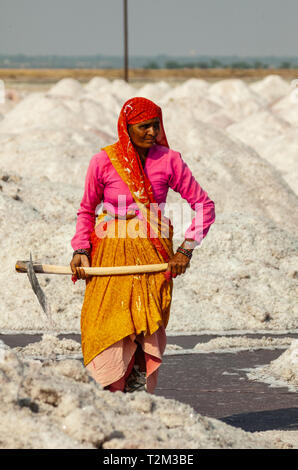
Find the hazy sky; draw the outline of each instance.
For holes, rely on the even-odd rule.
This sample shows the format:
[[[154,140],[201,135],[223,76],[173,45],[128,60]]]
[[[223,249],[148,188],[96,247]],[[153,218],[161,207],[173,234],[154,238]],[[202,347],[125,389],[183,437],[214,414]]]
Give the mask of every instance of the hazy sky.
[[[249,55],[298,56],[297,24],[298,14],[298,0],[128,0],[129,26],[129,55],[154,55],[158,54],[185,55]],[[0,54],[22,53],[27,54],[90,55],[92,54],[123,55],[123,0],[0,0]]]

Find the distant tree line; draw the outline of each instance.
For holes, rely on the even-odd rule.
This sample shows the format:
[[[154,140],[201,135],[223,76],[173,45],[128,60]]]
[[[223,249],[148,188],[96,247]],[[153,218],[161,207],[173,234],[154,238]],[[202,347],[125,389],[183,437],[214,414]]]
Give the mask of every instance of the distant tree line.
[[[287,69],[298,69],[298,63],[292,63],[288,61],[284,61],[278,64],[271,65],[258,60],[253,62],[240,61],[236,61],[231,63],[223,63],[216,59],[213,59],[210,61],[180,62],[175,60],[171,60],[167,61],[161,66],[155,61],[149,61],[145,66],[146,69],[155,69],[164,68],[168,69],[195,68],[200,68],[204,69],[211,68],[226,68],[249,69],[264,69],[272,67],[276,68]]]
[[[208,56],[190,60],[184,57],[171,57],[163,55],[153,57],[133,56],[129,58],[129,64],[130,68],[137,68],[154,69],[165,68],[169,69],[192,68],[228,68],[251,69],[260,68],[264,69],[269,68],[298,68],[298,58],[283,59],[282,57],[251,58],[242,59],[235,56],[226,57],[221,60],[218,58]],[[92,68],[110,69],[123,67],[123,57],[98,55],[88,56],[64,56],[50,55],[28,56],[24,54],[6,55],[0,53],[0,68],[71,68],[75,69]]]

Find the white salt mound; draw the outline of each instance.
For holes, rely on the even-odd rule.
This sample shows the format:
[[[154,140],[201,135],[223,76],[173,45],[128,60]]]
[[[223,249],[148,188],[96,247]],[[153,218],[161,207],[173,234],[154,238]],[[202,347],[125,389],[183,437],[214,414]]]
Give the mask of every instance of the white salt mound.
[[[14,348],[15,352],[19,353],[19,355],[25,358],[39,358],[44,360],[47,359],[55,359],[59,356],[76,356],[81,355],[81,344],[74,340],[65,338],[59,339],[57,335],[48,333],[44,333],[41,341],[31,343],[24,347],[18,347]]]
[[[123,80],[119,79],[118,79],[111,81],[106,84],[99,89],[104,92],[105,92],[107,96],[110,94],[114,95],[121,100],[122,104],[120,105],[123,105],[125,101],[126,101],[136,95],[136,89],[130,84],[129,84]]]
[[[208,98],[225,108],[228,114],[235,120],[241,119],[254,112],[261,110],[267,102],[259,95],[255,92],[243,81],[239,79],[225,79],[210,85],[208,92]]]
[[[222,108],[217,104],[213,102],[209,99],[199,95],[195,97],[191,95],[187,97],[178,97],[174,100],[171,98],[166,101],[165,98],[162,102],[162,107],[166,116],[165,123],[169,123],[168,118],[169,114],[173,112],[174,114],[171,121],[174,121],[174,116],[178,114],[179,110],[189,109],[194,119],[194,122],[199,121],[205,121],[218,114],[222,112]],[[185,117],[184,113],[179,117],[179,121],[183,120]],[[184,121],[184,126],[187,126],[187,121]]]
[[[294,99],[293,94],[293,89],[292,91],[272,105],[272,111],[278,116],[291,124],[292,126],[297,127],[298,121],[298,107],[297,98]]]
[[[1,122],[0,132],[14,133],[18,133],[28,128],[43,127],[49,128],[53,127],[62,129],[65,125],[76,128],[80,116],[78,112],[74,112],[70,107],[61,100],[58,100],[41,92],[34,92],[25,97],[20,103],[15,106],[13,110],[6,114],[5,118]]]
[[[28,130],[44,128],[48,130],[58,129],[61,133],[65,130],[72,129],[79,131],[104,132],[113,135],[116,129],[115,124],[110,124],[115,118],[115,111],[106,109],[103,104],[97,101],[88,99],[88,96],[80,99],[76,99],[65,97],[58,97],[39,92],[36,92],[29,95],[12,109],[0,122],[0,133],[20,133]]]
[[[298,340],[293,340],[289,348],[276,359],[267,365],[261,366],[251,371],[247,374],[250,379],[267,382],[275,386],[288,386],[293,391],[297,392],[298,388]]]
[[[226,127],[227,133],[234,139],[238,139],[258,152],[260,156],[266,160],[277,169],[284,180],[297,195],[298,190],[297,182],[298,180],[298,143],[297,134],[298,130],[297,126],[298,120],[294,118],[291,123],[291,112],[287,112],[291,110],[295,114],[292,103],[286,108],[284,113],[280,113],[277,107],[270,108],[254,113],[243,119]],[[292,128],[293,124],[297,127]]]
[[[212,339],[206,343],[198,343],[194,348],[194,350],[203,351],[210,351],[235,350],[239,351],[240,350],[269,349],[271,348],[282,347],[287,348],[291,343],[293,338],[280,338],[264,337],[260,338],[238,337],[223,336],[216,338]]]
[[[140,392],[130,394],[112,393],[105,391],[90,378],[80,361],[75,360],[49,361],[45,362],[24,360],[10,349],[0,349],[0,435],[1,449],[29,449],[88,448],[123,449],[127,448],[154,449],[209,449],[245,449],[278,448],[268,441],[214,419],[204,417],[197,413],[189,406],[178,402]]]
[[[218,214],[216,222],[209,232],[208,237],[193,255],[189,268],[183,276],[178,276],[174,281],[173,296],[170,319],[168,327],[170,331],[232,330],[295,329],[298,323],[297,288],[298,243],[297,239],[264,218],[259,218],[243,214],[231,213],[222,215]]]
[[[108,86],[110,82],[109,81],[109,80],[103,77],[93,77],[89,82],[84,85],[84,89],[92,93],[94,90],[94,92],[100,89],[101,87]]]
[[[192,97],[198,98],[199,97],[204,97],[208,91],[209,85],[207,81],[200,79],[190,79],[185,81],[181,84],[174,87],[170,89],[165,93],[163,97],[160,97],[163,104],[170,101],[174,101],[185,98],[185,99],[189,99]]]
[[[142,86],[135,94],[135,96],[138,96],[146,98],[151,100],[157,103],[158,104],[161,99],[168,93],[172,90],[171,86],[167,83],[163,81],[156,83],[148,83]]]
[[[84,185],[85,174],[92,155],[99,152],[102,146],[106,145],[110,140],[109,136],[104,133],[97,134],[90,132],[81,130],[80,132],[74,129],[44,129],[30,129],[23,132],[14,134],[0,133],[0,168],[4,171],[11,173],[16,173],[23,178],[24,183],[31,184],[31,179],[34,178],[38,179],[45,178],[49,180],[53,183],[63,183],[70,186],[79,188],[82,193]],[[45,203],[48,199],[54,210],[53,197],[55,192],[52,191],[42,198],[41,194],[36,204]],[[44,184],[40,183],[42,192]]]
[[[267,104],[273,105],[276,101],[286,95],[290,92],[290,86],[288,82],[281,77],[273,74],[268,76],[249,85],[252,90],[262,97],[263,100],[266,100]]]
[[[266,146],[265,144],[260,152],[261,156],[272,164],[280,173],[291,189],[298,195],[298,127],[292,128],[286,131],[282,134],[277,134],[268,141]]]
[[[49,95],[54,96],[75,98],[77,99],[84,91],[84,89],[80,82],[74,79],[70,78],[65,78],[57,82],[53,87],[52,86],[48,92]]]
[[[274,115],[272,111],[268,110],[264,110],[257,112],[250,115],[244,119],[227,127],[226,129],[229,135],[240,140],[253,148],[262,156],[262,150],[275,138],[282,135],[290,129],[289,123]]]
[[[168,125],[170,142],[172,142],[172,148],[181,152],[184,159],[201,185],[215,202],[218,214],[224,212],[242,212],[268,218],[292,232],[296,231],[298,224],[298,215],[296,210],[298,198],[285,182],[278,171],[269,163],[260,157],[256,151],[240,142],[233,140],[223,129],[217,129],[206,123],[196,120],[191,110],[187,107],[180,108],[173,105],[170,109],[165,107],[165,114]],[[187,124],[192,121],[192,125]]]

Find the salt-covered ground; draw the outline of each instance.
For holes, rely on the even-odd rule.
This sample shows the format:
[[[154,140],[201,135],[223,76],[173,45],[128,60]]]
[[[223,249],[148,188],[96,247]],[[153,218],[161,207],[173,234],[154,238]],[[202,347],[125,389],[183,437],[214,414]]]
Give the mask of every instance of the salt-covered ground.
[[[279,446],[270,440],[258,437],[211,418],[206,418],[197,413],[189,406],[178,402],[140,392],[130,394],[112,393],[102,390],[100,386],[92,381],[80,361],[73,359],[41,361],[24,359],[13,351],[2,346],[0,350],[0,442],[1,448],[42,448],[55,449],[59,448],[148,449],[225,449],[272,449],[280,447],[287,448],[286,444]]]
[[[214,343],[198,346],[191,352],[256,347],[291,347],[297,362],[297,342],[265,339],[256,344],[245,338],[245,331],[294,332],[298,327],[297,281],[298,277],[297,218],[298,104],[290,84],[276,74],[250,84],[238,79],[222,80],[211,84],[204,80],[192,79],[174,86],[164,82],[146,84],[140,88],[119,80],[111,81],[98,77],[84,85],[72,79],[65,79],[44,91],[15,93],[11,89],[8,101],[0,106],[0,204],[2,268],[0,275],[2,290],[0,317],[1,333],[48,332],[49,322],[41,309],[25,275],[16,273],[14,269],[16,260],[28,259],[30,251],[34,260],[50,264],[68,265],[72,254],[70,242],[75,230],[76,214],[82,195],[87,167],[92,155],[116,139],[116,126],[118,114],[124,101],[133,96],[145,96],[155,101],[162,107],[166,132],[171,148],[180,151],[194,175],[216,204],[217,218],[202,246],[197,248],[186,274],[175,279],[169,333],[224,332],[223,336]],[[68,276],[40,275],[39,280],[49,302],[56,333],[79,332],[81,307],[84,291],[84,281],[73,284]],[[35,446],[34,421],[39,418],[45,432],[54,436],[58,417],[47,409],[34,416],[27,405],[20,408],[13,399],[8,398],[11,413],[18,413],[25,427],[27,422],[33,434],[15,439],[19,446]],[[74,446],[95,445],[87,438],[68,436],[62,441],[49,439],[50,445]],[[195,446],[217,447],[210,435],[201,427],[201,440],[193,440]],[[1,367],[10,367],[9,361],[21,361],[22,351],[2,355]],[[292,367],[290,375],[283,373],[280,366],[273,370],[291,385],[297,378],[297,367]],[[80,354],[80,349],[69,352],[70,344],[53,342],[62,355]],[[123,398],[110,398],[103,392],[97,392],[88,384],[89,402],[98,393],[114,404]],[[183,202],[178,194],[170,191],[168,198],[169,205]],[[109,445],[122,446],[126,439],[132,439],[129,432],[124,440],[106,438]],[[175,246],[181,242],[183,235],[177,220]],[[242,330],[242,336],[228,341],[227,333]],[[259,376],[265,380],[273,375],[269,365]],[[68,418],[87,420],[85,413],[76,408],[79,417]],[[41,357],[45,343],[34,345]],[[12,391],[17,387],[14,377],[9,383]],[[223,440],[220,447],[229,447],[228,441]],[[250,439],[247,435],[244,441],[250,447]],[[281,364],[288,359],[285,355],[280,358]],[[175,353],[175,349],[168,347],[168,353]],[[173,433],[173,446],[178,435]],[[29,364],[27,368],[44,366]],[[15,445],[5,440],[5,446]],[[172,406],[163,401],[162,407]]]

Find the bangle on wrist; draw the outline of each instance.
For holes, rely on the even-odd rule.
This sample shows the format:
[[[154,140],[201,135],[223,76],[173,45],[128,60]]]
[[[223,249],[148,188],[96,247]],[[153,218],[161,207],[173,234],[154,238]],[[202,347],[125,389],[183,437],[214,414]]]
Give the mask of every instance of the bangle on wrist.
[[[184,247],[180,246],[177,248],[177,252],[179,252],[185,255],[190,259],[192,258],[192,250],[183,248]]]

